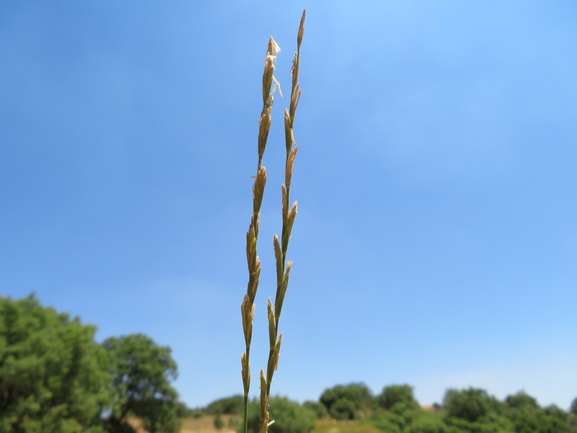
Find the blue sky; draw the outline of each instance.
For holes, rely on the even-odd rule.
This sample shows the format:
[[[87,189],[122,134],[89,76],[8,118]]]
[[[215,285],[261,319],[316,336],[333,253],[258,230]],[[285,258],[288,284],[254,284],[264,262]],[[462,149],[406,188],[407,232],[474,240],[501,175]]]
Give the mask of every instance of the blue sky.
[[[377,394],[388,383],[410,383],[422,405],[441,401],[447,387],[480,387],[500,398],[523,389],[544,405],[554,403],[566,409],[577,394],[577,170],[577,4],[567,1],[381,1],[320,1],[298,2],[237,1],[1,2],[0,9],[0,293],[17,299],[35,290],[40,301],[98,326],[97,340],[141,331],[172,349],[181,374],[175,384],[183,400],[192,408],[241,391],[240,358],[243,346],[239,307],[248,281],[243,247],[251,210],[251,183],[255,168],[261,77],[268,36],[273,35],[280,46],[276,75],[286,92],[301,9],[308,8],[300,80],[303,92],[294,130],[299,147],[291,194],[300,203],[288,257],[295,261],[280,327],[285,337],[272,391],[298,400],[317,399],[325,387],[362,380]],[[264,267],[257,301],[252,372],[267,362],[265,300],[274,294],[272,235],[280,231],[280,197],[284,152],[281,115],[289,100],[277,97],[265,162],[269,180],[262,211],[259,253]]]

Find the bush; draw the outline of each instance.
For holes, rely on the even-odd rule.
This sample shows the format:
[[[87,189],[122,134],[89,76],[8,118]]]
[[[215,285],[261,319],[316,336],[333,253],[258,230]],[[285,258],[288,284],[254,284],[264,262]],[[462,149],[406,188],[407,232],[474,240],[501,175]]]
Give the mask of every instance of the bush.
[[[480,417],[476,421],[472,422],[460,418],[450,417],[445,417],[445,424],[447,425],[449,433],[512,433],[516,432],[513,423],[506,417],[493,413],[491,413],[486,416]]]
[[[271,433],[309,433],[314,427],[317,417],[314,411],[284,397],[275,396],[269,400],[270,419],[276,421],[267,429]],[[257,400],[252,400],[249,405],[248,430],[251,433],[258,433],[260,428],[261,421],[260,414],[260,402]]]
[[[338,419],[354,419],[361,413],[369,410],[375,406],[375,400],[369,388],[365,385],[361,383],[354,383],[347,385],[338,385],[324,391],[320,398],[320,402],[325,406],[332,417]],[[334,410],[333,405],[337,405]]]
[[[215,417],[214,421],[214,425],[217,430],[221,430],[224,426],[224,422],[221,415],[219,414]]]
[[[480,418],[494,412],[499,412],[501,403],[497,401],[494,397],[489,396],[485,391],[481,389],[470,388],[462,391],[451,389],[446,392],[443,403],[444,406],[450,416],[470,422],[475,422]]]
[[[233,396],[219,399],[212,402],[206,407],[205,412],[210,415],[219,415],[226,414],[243,415],[243,406],[244,400],[243,396],[239,395],[235,395]]]
[[[415,416],[412,419],[410,424],[405,431],[407,433],[447,433],[448,429],[443,420],[442,416],[436,413],[432,413],[423,411],[417,411]]]
[[[329,412],[331,417],[338,420],[351,420],[356,418],[356,410],[354,403],[350,400],[345,398],[341,398],[332,404]]]
[[[205,414],[204,410],[200,409],[189,409],[185,415],[186,417],[190,417],[194,419],[196,419],[200,418]]]
[[[305,401],[307,402],[303,403],[303,407],[313,410],[316,414],[318,419],[320,419],[328,415],[328,412],[325,406],[321,403],[313,401]]]
[[[383,412],[374,415],[371,419],[370,423],[379,429],[387,433],[400,433],[404,431],[406,424],[406,422],[403,416],[390,412]]]
[[[566,421],[568,416],[567,412],[566,412],[557,406],[555,405],[551,405],[545,408],[544,409],[544,413],[549,416],[556,418],[562,421]]]
[[[413,389],[410,385],[391,385],[384,388],[378,399],[379,406],[389,411],[393,406],[399,403],[403,403],[407,409],[413,409],[420,406],[413,396]]]
[[[515,409],[534,411],[540,408],[536,400],[536,399],[521,391],[516,394],[507,396],[505,400],[506,405],[508,408]]]

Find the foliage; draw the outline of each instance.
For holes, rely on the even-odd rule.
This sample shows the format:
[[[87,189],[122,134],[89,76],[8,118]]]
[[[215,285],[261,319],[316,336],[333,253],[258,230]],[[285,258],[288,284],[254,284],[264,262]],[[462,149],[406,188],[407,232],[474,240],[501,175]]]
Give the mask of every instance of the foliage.
[[[316,414],[318,419],[320,419],[328,415],[328,412],[326,408],[322,403],[313,401],[307,401],[303,403],[303,407],[313,410]]]
[[[394,401],[386,405],[389,409],[385,410],[379,409],[372,414],[368,422],[388,433],[577,433],[577,423],[573,414],[569,414],[556,406],[541,408],[534,398],[522,392],[508,396],[503,403],[488,395],[484,390],[471,388],[463,390],[448,390],[445,396],[443,410],[438,409],[434,412],[429,412],[413,406],[407,405],[406,401]]]
[[[335,419],[340,420],[351,420],[356,418],[356,410],[354,402],[348,399],[344,398],[340,398],[335,401],[331,406],[329,412],[330,416]]]
[[[0,431],[8,433],[32,432],[36,433],[53,432],[69,433],[80,432],[102,432],[100,414],[109,401],[109,392],[106,386],[109,380],[104,368],[106,364],[106,352],[93,341],[95,327],[82,324],[78,318],[70,319],[68,314],[58,313],[51,308],[42,307],[33,294],[17,301],[0,296]]]
[[[243,415],[243,395],[235,395],[233,396],[219,399],[212,402],[205,408],[205,413],[210,415],[227,414]]]
[[[427,412],[423,410],[418,410],[413,412],[413,416],[410,423],[404,432],[411,433],[447,433],[449,430],[442,417],[435,413]]]
[[[384,412],[378,412],[373,415],[370,420],[370,423],[376,427],[388,433],[399,433],[403,432],[406,426],[405,418],[401,415],[388,411]]]
[[[493,413],[489,413],[488,415],[477,418],[475,421],[469,421],[463,418],[449,417],[445,417],[445,424],[449,427],[448,431],[452,433],[510,433],[514,432],[513,425],[509,419],[503,416]]]
[[[219,414],[215,417],[214,421],[214,425],[217,430],[221,430],[224,426],[224,422],[221,415]]]
[[[284,397],[275,396],[269,399],[269,403],[270,419],[275,421],[267,430],[271,433],[309,433],[314,427],[317,417],[314,411]],[[249,405],[248,420],[248,431],[251,433],[258,433],[260,428],[261,421],[260,408],[260,403],[256,400],[252,400]]]
[[[129,414],[136,416],[142,420],[145,427],[150,433],[177,431],[180,424],[178,415],[179,407],[177,400],[177,394],[170,382],[177,377],[177,366],[170,354],[170,348],[159,346],[150,338],[142,334],[135,334],[117,338],[113,337],[104,341],[102,345],[107,351],[110,357],[109,371],[113,378],[112,384],[113,394],[112,413],[108,421],[111,431],[123,424]]]
[[[492,412],[499,412],[502,405],[499,401],[487,394],[487,392],[481,389],[470,388],[462,391],[451,389],[447,390],[444,398],[443,405],[447,411],[449,416],[464,420],[470,422],[474,422]]]
[[[391,385],[384,388],[381,394],[378,398],[379,407],[390,410],[395,405],[399,403],[404,404],[407,409],[413,409],[419,407],[418,403],[415,399],[413,393],[413,389],[410,385],[404,384],[406,385]]]
[[[533,411],[539,409],[539,406],[536,399],[521,391],[516,394],[507,396],[505,400],[505,403],[508,408],[519,410],[529,411]]]
[[[339,419],[354,419],[367,412],[375,405],[375,400],[369,388],[364,383],[352,383],[347,385],[338,385],[332,388],[326,389],[320,397],[320,401],[327,409],[332,418]]]

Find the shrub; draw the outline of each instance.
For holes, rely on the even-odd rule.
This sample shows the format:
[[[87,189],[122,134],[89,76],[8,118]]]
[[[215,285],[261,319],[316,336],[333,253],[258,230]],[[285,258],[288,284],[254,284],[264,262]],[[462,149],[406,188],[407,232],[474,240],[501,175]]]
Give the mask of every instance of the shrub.
[[[405,430],[406,433],[447,433],[448,429],[443,420],[442,416],[436,413],[432,413],[424,411],[417,411],[415,416],[413,417],[409,426]]]
[[[338,385],[324,391],[320,398],[320,402],[325,406],[332,417],[338,419],[351,419],[356,418],[359,412],[365,412],[374,407],[375,400],[369,388],[364,383],[352,383],[348,385]],[[333,405],[337,405],[334,410]],[[344,417],[349,415],[349,418]]]
[[[444,399],[443,404],[448,413],[448,415],[457,418],[470,422],[475,422],[480,418],[487,415],[492,412],[498,412],[501,404],[495,398],[490,396],[482,389],[469,388],[461,391],[451,389],[446,392]]]
[[[303,407],[313,410],[316,414],[318,419],[320,419],[328,415],[328,412],[326,408],[322,403],[313,401],[305,401],[307,402],[303,403]]]
[[[450,433],[512,433],[516,431],[512,422],[506,417],[493,413],[489,413],[488,415],[478,418],[475,422],[468,421],[464,419],[452,417],[446,417],[445,422]]]
[[[224,422],[221,415],[219,414],[215,417],[214,421],[214,425],[217,430],[221,430],[224,426]]]
[[[275,421],[268,429],[269,433],[309,433],[314,427],[317,417],[314,411],[284,397],[275,396],[269,399],[269,403],[270,419]],[[249,405],[248,430],[251,433],[258,433],[260,428],[261,421],[260,410],[260,404],[258,400],[252,400]]]
[[[406,422],[403,416],[390,412],[382,412],[372,417],[370,423],[379,429],[387,433],[400,433],[404,431],[406,424]]]
[[[356,418],[356,409],[354,403],[350,400],[345,398],[341,398],[332,404],[329,412],[331,417],[338,420],[351,420]]]
[[[537,410],[540,408],[536,400],[536,399],[521,391],[516,394],[507,396],[505,400],[506,405],[508,408],[515,409],[528,410],[532,411]]]
[[[224,398],[216,400],[212,402],[206,407],[205,412],[210,415],[228,414],[243,415],[243,396],[239,395],[235,395],[233,396]]]
[[[394,405],[401,403],[405,405],[407,409],[413,409],[419,407],[418,403],[413,396],[413,388],[406,384],[404,385],[391,385],[384,388],[378,399],[378,402],[381,407],[388,410],[392,409]]]

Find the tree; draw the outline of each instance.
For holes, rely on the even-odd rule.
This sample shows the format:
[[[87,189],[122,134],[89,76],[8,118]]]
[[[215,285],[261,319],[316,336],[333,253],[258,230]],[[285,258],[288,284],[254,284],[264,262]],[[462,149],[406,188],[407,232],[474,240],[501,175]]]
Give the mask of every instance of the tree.
[[[345,398],[339,398],[332,404],[330,408],[329,413],[331,417],[337,420],[354,420],[357,416],[356,412],[357,412],[354,402],[352,400]]]
[[[528,411],[534,411],[540,409],[536,399],[530,396],[524,392],[521,391],[516,394],[507,396],[505,402],[508,408],[521,410]]]
[[[109,430],[125,429],[127,416],[131,414],[141,419],[146,429],[152,433],[177,431],[180,423],[178,414],[179,408],[177,400],[177,393],[169,382],[177,378],[177,366],[171,355],[171,348],[159,346],[150,338],[142,334],[135,334],[116,338],[109,338],[103,342],[103,346],[110,355],[109,371],[113,378],[112,383],[113,397],[112,412],[108,420]]]
[[[17,301],[0,296],[0,431],[10,433],[36,432],[40,433],[49,432],[73,433],[80,432],[102,432],[100,414],[110,401],[107,385],[110,379],[106,372],[106,351],[93,341],[96,328],[89,325],[83,325],[78,318],[70,319],[68,314],[58,313],[52,308],[42,307],[33,294]]]
[[[360,412],[366,412],[374,406],[374,398],[369,388],[364,383],[352,383],[348,385],[338,385],[324,391],[320,398],[320,402],[325,405],[329,413],[333,418],[340,419],[352,419],[357,417]]]
[[[413,389],[410,385],[404,384],[406,385],[391,385],[384,388],[378,400],[380,406],[385,409],[388,410],[392,409],[396,404],[403,404],[406,409],[414,409],[419,407],[418,403],[415,399],[413,393]]]
[[[303,403],[303,407],[313,410],[316,414],[318,419],[320,419],[324,417],[328,414],[328,412],[326,408],[322,403],[314,401],[306,401]]]
[[[486,391],[480,389],[470,388],[461,391],[450,389],[446,392],[443,403],[444,406],[450,416],[470,422],[474,422],[492,412],[499,412],[501,403],[493,397],[489,396]]]
[[[210,415],[217,415],[228,414],[243,415],[243,403],[244,399],[242,395],[235,395],[233,396],[219,399],[212,402],[206,407],[205,412]]]

